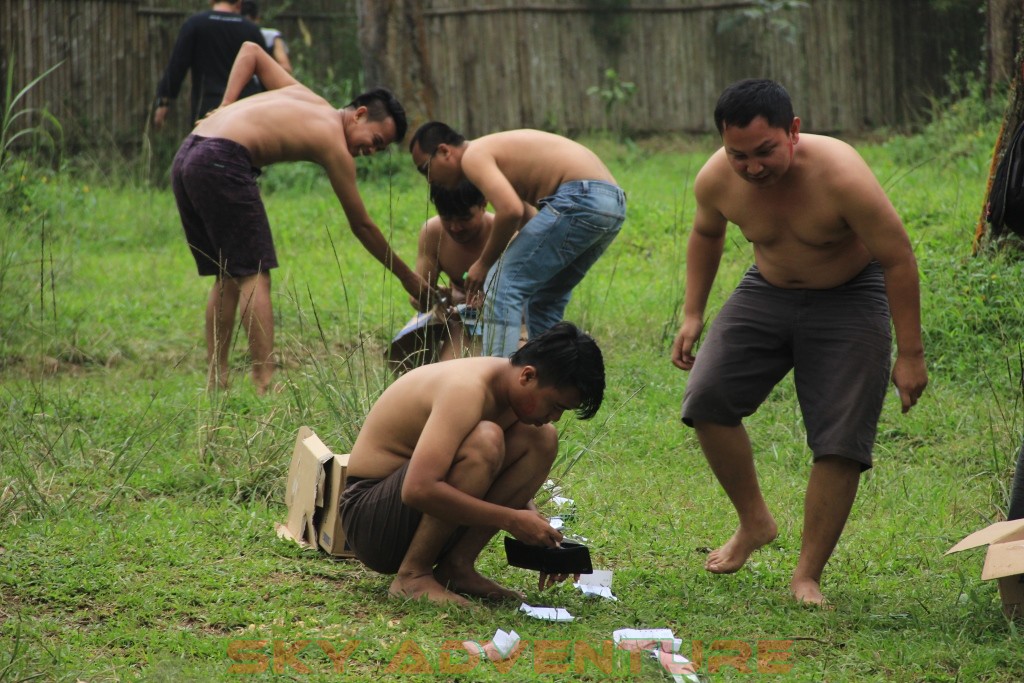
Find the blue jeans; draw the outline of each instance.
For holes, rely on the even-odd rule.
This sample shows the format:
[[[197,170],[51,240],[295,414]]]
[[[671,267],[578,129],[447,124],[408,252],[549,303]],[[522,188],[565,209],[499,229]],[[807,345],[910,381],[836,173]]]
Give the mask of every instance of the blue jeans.
[[[530,338],[542,333],[561,321],[572,291],[619,233],[625,218],[626,194],[617,186],[601,181],[579,180],[563,183],[554,194],[541,200],[539,213],[523,227],[488,274],[485,286],[486,298],[482,313],[484,354],[507,357],[518,348],[521,323],[525,321]]]

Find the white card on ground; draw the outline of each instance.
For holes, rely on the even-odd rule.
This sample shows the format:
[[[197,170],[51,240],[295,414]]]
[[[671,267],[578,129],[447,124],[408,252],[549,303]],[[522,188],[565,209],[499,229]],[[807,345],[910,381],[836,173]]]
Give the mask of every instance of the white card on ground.
[[[493,644],[503,659],[506,659],[520,641],[520,637],[513,629],[509,634],[499,628],[492,639]]]
[[[655,647],[667,652],[678,652],[682,645],[681,639],[676,638],[671,630],[666,628],[658,629],[638,629],[626,628],[613,631],[613,639],[619,649],[636,650],[647,650]]]
[[[563,622],[568,621],[573,621],[574,617],[564,608],[543,607],[537,607],[522,603],[520,607],[521,611],[534,618],[543,620]]]
[[[613,571],[609,570],[594,570],[592,574],[581,574],[579,582],[574,582],[574,586],[580,590],[584,594],[617,601],[617,597],[612,594],[611,589]]]

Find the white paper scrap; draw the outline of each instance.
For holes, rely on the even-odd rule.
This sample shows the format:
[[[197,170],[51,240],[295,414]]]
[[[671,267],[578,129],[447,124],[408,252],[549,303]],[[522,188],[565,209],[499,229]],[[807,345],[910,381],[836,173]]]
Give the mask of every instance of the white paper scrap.
[[[537,619],[561,622],[573,621],[574,617],[564,608],[543,607],[537,607],[522,603],[519,610],[530,616]]]
[[[573,585],[586,595],[598,596],[615,601],[619,599],[611,593],[611,587],[613,571],[609,570],[595,570],[590,574],[582,574],[579,581]]]
[[[499,628],[492,639],[492,643],[503,659],[507,658],[520,641],[520,637],[513,629],[509,634]]]
[[[682,640],[675,637],[671,629],[636,629],[626,628],[613,631],[613,639],[619,649],[634,650],[646,650],[656,647],[666,652],[678,652],[682,645]]]
[[[548,521],[550,526],[557,530],[563,529],[564,525],[563,519],[559,516],[552,516]]]
[[[650,651],[652,657],[658,660],[661,665],[672,678],[674,683],[684,683],[688,681],[695,683],[702,683],[696,672],[696,668],[693,663],[684,656],[680,654],[667,652],[658,649],[654,649]]]

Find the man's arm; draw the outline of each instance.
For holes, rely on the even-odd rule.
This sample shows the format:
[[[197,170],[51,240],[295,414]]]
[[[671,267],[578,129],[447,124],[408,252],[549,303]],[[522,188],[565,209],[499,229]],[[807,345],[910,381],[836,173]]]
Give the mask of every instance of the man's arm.
[[[455,524],[464,524],[471,519],[474,526],[494,527],[508,532],[526,544],[554,547],[562,538],[562,534],[553,528],[535,508],[513,509],[479,499],[448,484],[446,480],[454,463],[457,452],[465,439],[482,421],[481,407],[486,399],[482,389],[464,384],[452,386],[450,391],[440,392],[411,457],[402,492],[402,502],[424,513]]]
[[[440,270],[439,255],[442,227],[440,223],[440,218],[435,216],[427,221],[422,227],[419,234],[415,272],[426,282],[429,287],[436,289]],[[420,298],[410,296],[410,302],[419,312],[424,312],[426,308]]]
[[[472,298],[473,294],[482,289],[489,270],[499,259],[515,233],[522,226],[525,214],[524,203],[512,185],[498,167],[493,155],[470,148],[464,155],[462,161],[462,170],[468,180],[476,186],[487,199],[495,212],[491,232],[478,260],[469,268],[466,280],[466,288],[467,298]]]
[[[395,253],[381,231],[368,214],[357,188],[355,162],[341,144],[335,143],[330,154],[318,161],[326,170],[333,189],[345,213],[351,230],[367,251],[398,278],[409,295],[418,300],[425,308],[434,297],[432,287],[419,275],[408,267],[404,261]]]
[[[918,267],[908,235],[896,211],[866,163],[854,152],[860,163],[843,162],[847,172],[835,189],[844,219],[883,268],[887,295],[897,343],[897,355],[892,372],[892,380],[899,393],[904,414],[917,402],[928,383],[920,321],[920,293]]]
[[[163,128],[169,108],[170,102],[177,97],[185,77],[191,67],[191,56],[194,40],[193,20],[189,19],[183,24],[176,39],[171,57],[157,87],[156,100],[153,117],[153,125],[158,130]]]
[[[266,90],[272,90],[293,85],[302,85],[294,78],[271,57],[261,45],[247,41],[241,47],[234,61],[220,106],[225,106],[237,101],[243,90],[251,81],[253,76],[257,76]]]
[[[683,311],[683,321],[673,344],[671,360],[678,368],[689,371],[695,360],[694,348],[703,331],[705,310],[710,291],[717,273],[723,251],[727,220],[713,204],[711,198],[714,192],[714,174],[708,163],[697,176],[694,189],[697,207],[692,230],[688,241],[686,261],[686,284]]]

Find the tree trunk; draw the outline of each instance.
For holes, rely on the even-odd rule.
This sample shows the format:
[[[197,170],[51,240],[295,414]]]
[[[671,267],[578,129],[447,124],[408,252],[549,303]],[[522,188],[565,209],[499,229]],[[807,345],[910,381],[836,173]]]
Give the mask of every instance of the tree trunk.
[[[1020,47],[1020,30],[1021,20],[1024,15],[1024,0],[987,0],[988,81],[989,93],[998,95],[1000,89],[1013,78],[1017,72],[1014,68],[1016,55]]]
[[[428,47],[423,15],[423,0],[359,0],[357,7],[359,23],[359,40],[366,83],[367,87],[383,86],[393,90],[406,109],[411,130],[433,116],[437,94],[430,71]]]

